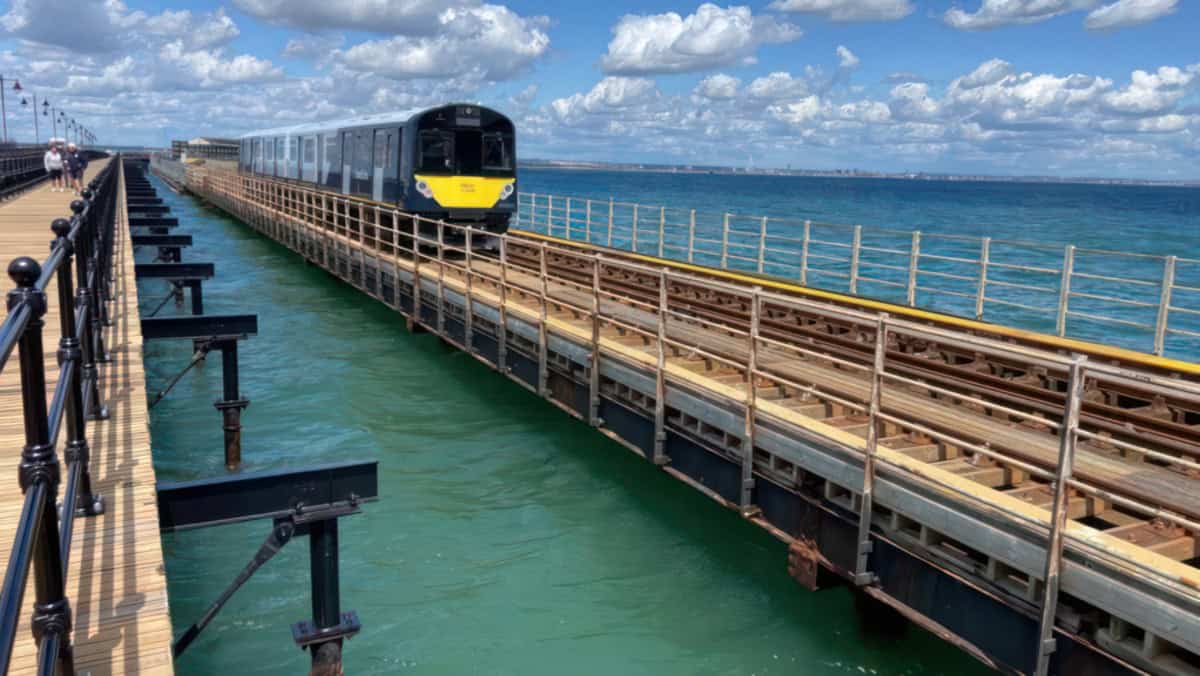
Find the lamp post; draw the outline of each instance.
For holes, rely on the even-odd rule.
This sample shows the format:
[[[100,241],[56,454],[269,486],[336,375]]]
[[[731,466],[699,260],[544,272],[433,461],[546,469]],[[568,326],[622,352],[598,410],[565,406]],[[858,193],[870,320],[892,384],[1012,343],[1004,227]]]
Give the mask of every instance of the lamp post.
[[[7,125],[7,118],[4,94],[4,77],[0,74],[0,117],[3,121],[3,139],[6,144],[8,140]]]
[[[33,118],[35,129],[35,144],[40,144],[39,114],[36,94],[32,94],[32,105],[31,109],[33,114]],[[28,101],[23,96],[21,102],[22,106],[28,106]]]

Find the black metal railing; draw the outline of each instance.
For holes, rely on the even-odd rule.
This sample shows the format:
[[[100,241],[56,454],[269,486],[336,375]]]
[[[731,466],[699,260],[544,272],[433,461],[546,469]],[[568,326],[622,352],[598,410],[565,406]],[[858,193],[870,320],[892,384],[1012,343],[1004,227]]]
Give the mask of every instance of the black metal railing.
[[[91,181],[82,198],[71,203],[72,216],[53,220],[51,253],[42,264],[29,257],[18,257],[8,265],[8,273],[17,287],[7,294],[8,314],[0,328],[0,374],[16,349],[19,359],[25,440],[19,467],[19,483],[25,501],[14,531],[12,548],[0,595],[0,667],[7,673],[13,652],[29,569],[34,571],[33,635],[39,646],[38,674],[74,673],[71,643],[71,609],[64,590],[75,516],[102,513],[103,501],[93,490],[89,468],[90,449],[86,434],[86,419],[104,419],[108,415],[100,396],[98,363],[109,360],[101,333],[108,322],[107,303],[111,299],[113,238],[120,157],[116,157]],[[46,290],[52,279],[56,281],[61,335],[57,352],[59,371],[52,398],[47,404],[42,328],[48,307]],[[56,505],[63,474],[55,448],[65,423],[66,477],[61,516]]]

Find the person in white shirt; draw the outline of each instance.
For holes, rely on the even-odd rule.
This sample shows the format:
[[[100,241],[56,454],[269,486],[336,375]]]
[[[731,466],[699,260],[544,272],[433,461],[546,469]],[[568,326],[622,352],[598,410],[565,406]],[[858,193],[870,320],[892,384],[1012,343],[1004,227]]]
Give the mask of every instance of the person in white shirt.
[[[65,190],[63,180],[63,173],[64,159],[58,148],[56,143],[51,142],[47,151],[44,156],[44,162],[45,168],[51,179],[53,192],[62,192]]]

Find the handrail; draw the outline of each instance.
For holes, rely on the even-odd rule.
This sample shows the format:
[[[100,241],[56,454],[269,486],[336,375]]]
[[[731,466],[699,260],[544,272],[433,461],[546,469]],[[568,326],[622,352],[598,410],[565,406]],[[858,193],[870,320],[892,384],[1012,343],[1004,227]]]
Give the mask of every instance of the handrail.
[[[519,192],[515,228],[650,255],[784,278],[827,290],[857,294],[861,283],[872,284],[870,292],[880,300],[1041,331],[1052,330],[1056,335],[1088,337],[1114,324],[1128,328],[1126,334],[1110,335],[1110,340],[1148,353],[1200,359],[1200,341],[1190,340],[1200,328],[1200,297],[1186,295],[1200,284],[1200,261],[1182,257],[1057,245],[1048,243],[963,236],[830,223],[782,217],[764,217],[567,196]],[[1126,270],[1111,274],[1112,261],[1120,261]],[[868,277],[860,274],[864,268],[887,271]]]
[[[75,516],[102,514],[104,501],[92,491],[86,420],[108,417],[100,401],[97,363],[107,359],[101,329],[107,322],[107,303],[111,298],[111,263],[120,159],[118,155],[90,182],[81,199],[71,203],[71,218],[56,218],[50,226],[55,236],[50,254],[43,263],[22,255],[8,265],[8,274],[17,286],[7,296],[8,314],[0,328],[0,373],[16,347],[19,358],[25,437],[18,480],[25,496],[0,594],[0,670],[9,671],[27,579],[32,567],[36,587],[31,626],[39,647],[38,674],[74,673],[71,643],[72,613],[64,588]],[[48,306],[46,290],[53,279],[56,283],[61,335],[57,352],[59,371],[49,408],[47,404],[42,330]],[[68,467],[62,514],[57,516],[56,503],[62,474],[56,451],[59,434],[65,426],[67,439],[62,452]]]

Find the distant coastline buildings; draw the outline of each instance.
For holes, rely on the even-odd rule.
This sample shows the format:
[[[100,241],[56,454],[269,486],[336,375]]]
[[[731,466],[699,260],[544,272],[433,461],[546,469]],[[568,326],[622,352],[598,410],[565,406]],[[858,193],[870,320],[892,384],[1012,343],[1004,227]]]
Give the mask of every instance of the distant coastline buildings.
[[[209,137],[199,137],[189,140],[172,140],[170,156],[177,161],[189,159],[206,159],[237,162],[239,152],[239,143],[237,139]]]
[[[729,167],[710,165],[674,165],[647,163],[613,163],[609,162],[529,159],[517,162],[520,167],[534,169],[540,168],[566,170],[665,173],[771,176],[788,176],[943,181],[1035,183],[1082,183],[1087,184],[1200,187],[1200,180],[1183,180],[1179,181],[1117,178],[1040,176],[1035,175],[1017,176],[915,172],[884,172],[855,169],[807,169],[777,168]]]

